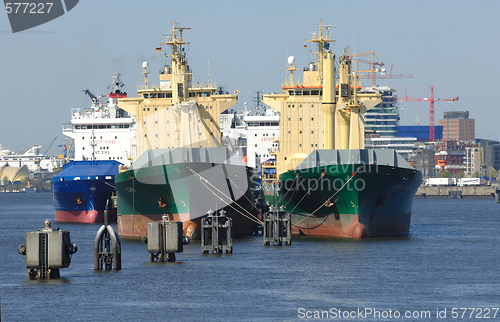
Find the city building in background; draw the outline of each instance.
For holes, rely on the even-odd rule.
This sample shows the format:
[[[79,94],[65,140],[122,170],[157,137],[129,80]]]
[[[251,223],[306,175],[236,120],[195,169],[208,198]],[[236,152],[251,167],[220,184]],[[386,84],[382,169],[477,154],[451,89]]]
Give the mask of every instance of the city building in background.
[[[376,134],[382,137],[398,137],[398,131],[399,118],[397,98],[394,93],[396,90],[386,86],[377,86],[375,87],[366,87],[362,89],[361,93],[374,93],[381,94],[383,101],[365,113],[365,132],[368,134]]]
[[[414,125],[410,126],[398,126],[398,137],[402,138],[403,137],[412,137],[417,139],[417,142],[429,142],[429,125]],[[435,141],[441,141],[443,137],[443,126],[435,126]]]
[[[444,112],[444,119],[438,120],[439,125],[443,127],[443,131],[442,140],[450,140],[475,141],[475,119],[469,119],[469,111],[450,111],[448,112]]]

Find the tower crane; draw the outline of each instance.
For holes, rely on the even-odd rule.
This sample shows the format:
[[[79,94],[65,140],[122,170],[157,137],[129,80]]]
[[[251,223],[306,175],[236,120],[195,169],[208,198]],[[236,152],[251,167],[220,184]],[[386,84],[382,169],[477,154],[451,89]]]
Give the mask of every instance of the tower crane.
[[[405,98],[399,98],[398,96],[398,101],[430,101],[429,116],[429,141],[433,143],[435,139],[434,126],[434,101],[443,101],[454,102],[459,100],[458,96],[454,96],[453,98],[447,98],[443,99],[434,97],[434,90],[432,85],[430,88],[430,97],[407,97],[406,87],[404,88],[405,92]]]

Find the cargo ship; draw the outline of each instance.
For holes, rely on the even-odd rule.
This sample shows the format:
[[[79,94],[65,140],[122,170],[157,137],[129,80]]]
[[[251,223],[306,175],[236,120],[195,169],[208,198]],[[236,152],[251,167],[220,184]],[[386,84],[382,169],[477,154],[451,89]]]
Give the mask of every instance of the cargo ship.
[[[124,86],[120,79],[120,73],[115,73],[107,103],[102,95],[98,97],[87,89],[83,92],[91,98],[91,107],[83,110],[71,109],[71,122],[63,125],[63,132],[71,141],[64,156],[69,160],[71,148],[74,145],[74,156],[72,161],[64,165],[61,172],[54,176],[52,182],[52,188],[56,222],[93,223],[104,222],[103,216],[107,200],[115,193],[114,184],[114,176],[118,173],[119,167],[130,165],[130,160],[134,153],[135,137],[135,121],[133,117],[116,106],[117,99],[126,97],[127,93],[121,90]],[[116,211],[109,210],[109,222],[116,222]]]
[[[335,56],[330,50],[330,29],[335,26],[322,25],[320,20],[319,32],[313,34],[310,42],[317,46],[317,51],[313,52],[318,58],[315,63],[311,63],[303,70],[303,82],[294,82],[295,61],[293,57],[288,58],[289,77],[282,85],[282,94],[264,94],[262,102],[281,113],[279,146],[270,151],[275,155],[275,170],[280,180],[263,182],[263,189],[268,202],[291,213],[292,223],[292,234],[309,236],[355,238],[401,235],[410,232],[411,212],[414,195],[422,181],[422,173],[416,170],[395,151],[390,149],[365,149],[364,113],[382,101],[381,96],[370,91],[363,91],[351,69],[352,57],[345,52],[338,60],[338,74],[335,68]],[[335,85],[337,73],[339,84]]]
[[[97,223],[104,222],[104,211],[107,203],[109,202],[109,207],[108,218],[109,222],[116,222],[116,211],[111,208],[111,196],[115,193],[114,182],[114,176],[118,173],[119,167],[123,164],[114,160],[90,160],[88,161],[72,161],[64,165],[62,171],[54,176],[52,182],[52,188],[56,222],[73,223]]]
[[[233,219],[233,236],[243,236],[253,233],[255,223],[253,194],[256,180],[255,170],[247,166],[237,155],[237,151],[223,145],[220,130],[220,113],[237,103],[238,90],[231,95],[211,81],[206,84],[193,83],[193,74],[186,58],[185,46],[189,43],[184,40],[183,32],[188,28],[179,27],[174,21],[171,35],[167,35],[165,41],[155,50],[161,52],[166,51],[166,63],[161,70],[158,84],[149,84],[149,63],[143,62],[142,67],[143,81],[137,89],[137,97],[120,99],[118,103],[119,107],[134,115],[137,121],[137,158],[129,169],[118,174],[115,178],[117,193],[117,210],[118,232],[121,238],[140,238],[146,234],[148,222],[161,220],[163,215],[168,215],[170,220],[183,222],[184,235],[195,239],[200,237],[200,221],[209,211],[218,212],[224,210],[226,215]]]

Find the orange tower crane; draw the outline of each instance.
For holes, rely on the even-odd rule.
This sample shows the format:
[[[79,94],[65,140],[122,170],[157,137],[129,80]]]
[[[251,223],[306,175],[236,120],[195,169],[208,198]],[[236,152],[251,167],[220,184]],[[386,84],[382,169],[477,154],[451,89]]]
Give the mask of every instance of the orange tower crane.
[[[432,85],[430,88],[430,97],[407,97],[406,87],[404,88],[405,90],[405,96],[404,98],[400,98],[398,97],[397,101],[429,101],[430,103],[429,116],[429,139],[430,143],[435,141],[434,125],[434,117],[435,113],[434,104],[435,101],[446,101],[451,102],[458,101],[458,96],[454,96],[453,98],[448,98],[444,99],[440,98],[435,98],[434,95],[434,90]]]

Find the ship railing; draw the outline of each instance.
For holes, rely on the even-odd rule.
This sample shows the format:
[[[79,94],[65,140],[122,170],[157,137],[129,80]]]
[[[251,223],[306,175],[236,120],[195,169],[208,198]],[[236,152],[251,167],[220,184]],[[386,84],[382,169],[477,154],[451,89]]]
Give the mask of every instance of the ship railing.
[[[172,88],[171,86],[167,86],[163,84],[157,82],[155,83],[149,83],[149,85],[141,84],[142,85],[137,85],[137,90],[171,90]],[[204,84],[196,83],[194,86],[190,81],[188,84],[188,88],[191,89],[199,89],[204,90],[202,89],[212,90],[217,88],[216,84],[212,82],[209,82]],[[217,93],[212,94],[217,96]]]

